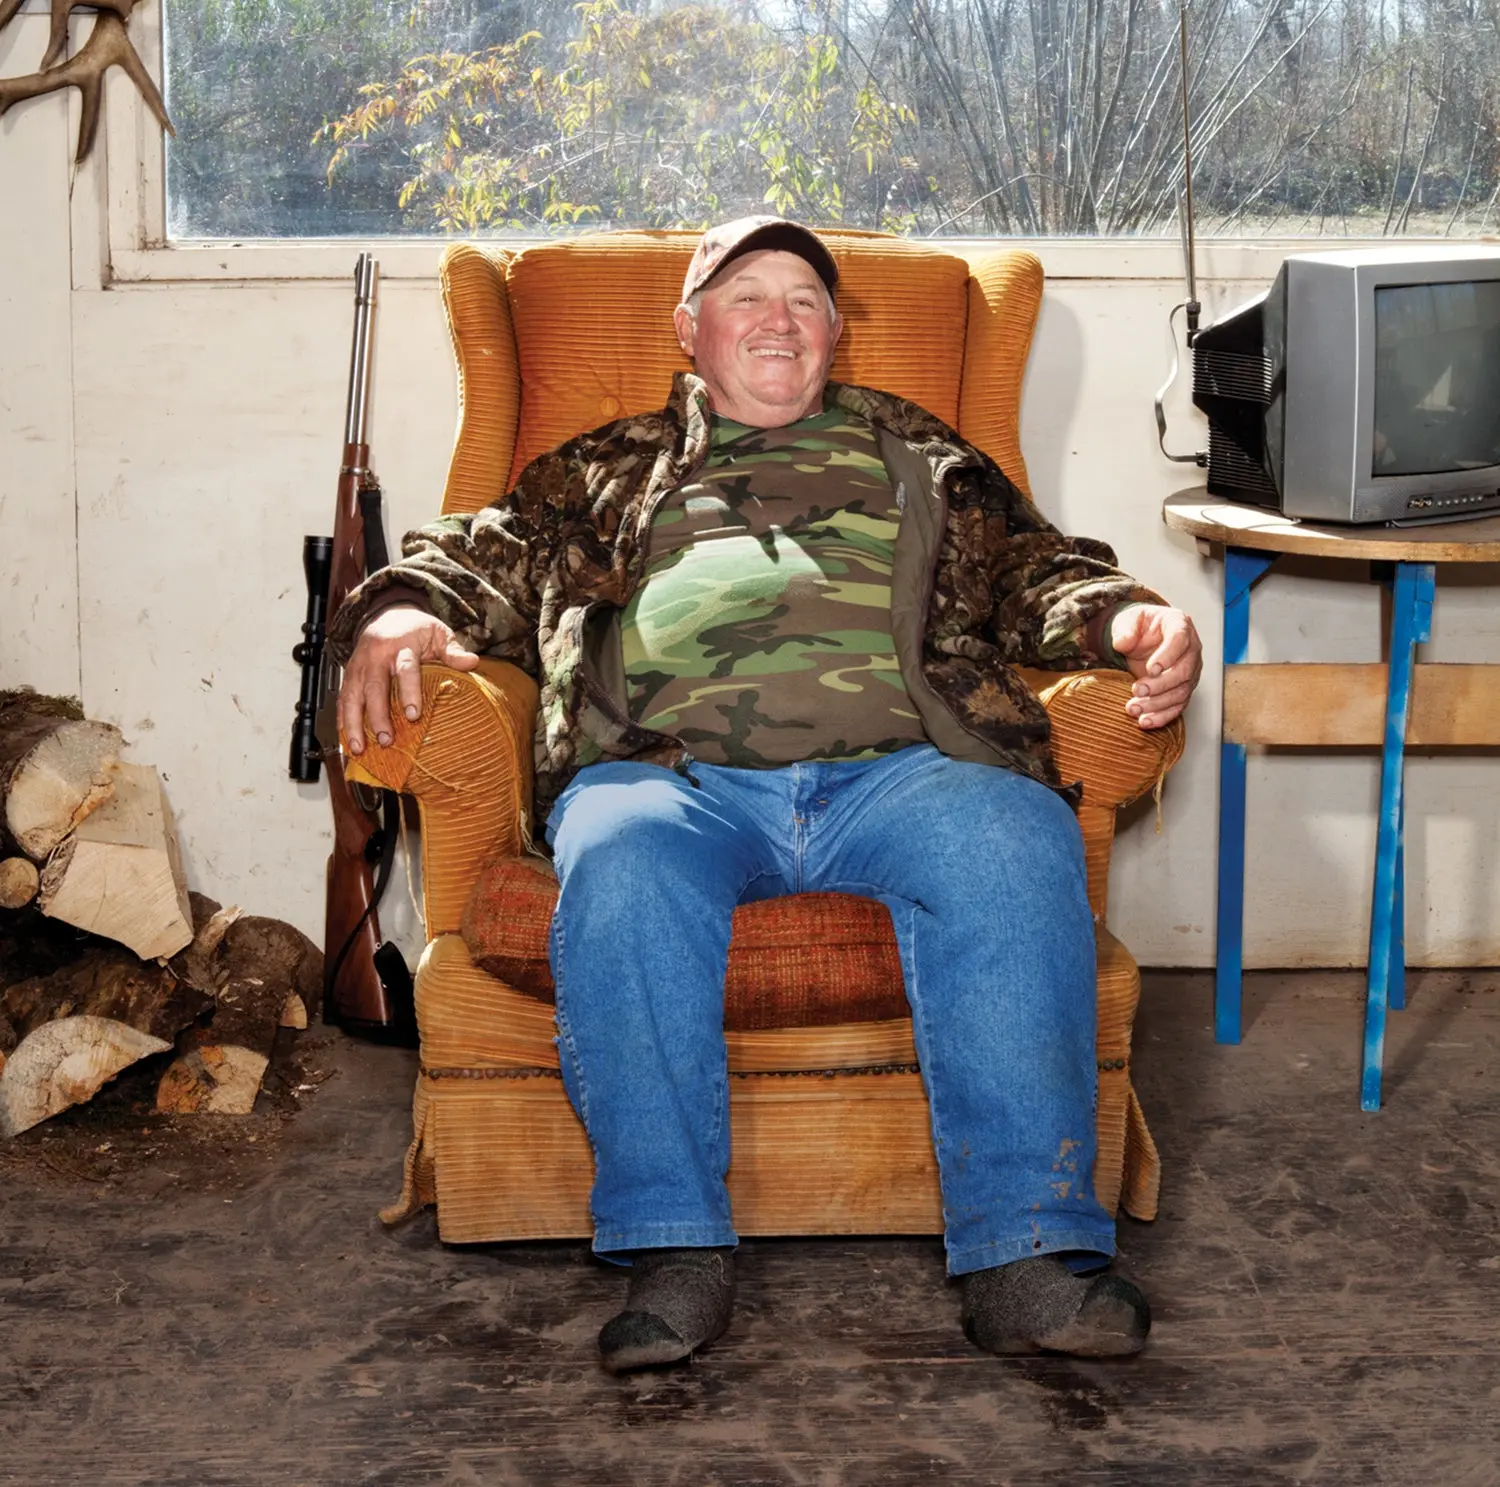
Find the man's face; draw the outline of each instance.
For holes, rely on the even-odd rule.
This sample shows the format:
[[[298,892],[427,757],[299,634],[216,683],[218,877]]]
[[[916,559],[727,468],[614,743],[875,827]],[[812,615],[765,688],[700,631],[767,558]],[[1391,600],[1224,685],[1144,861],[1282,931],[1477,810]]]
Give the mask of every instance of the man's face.
[[[781,427],[820,409],[828,373],[843,326],[836,313],[830,320],[828,293],[813,267],[793,253],[770,248],[745,253],[723,269],[703,292],[696,321],[684,306],[676,310],[675,323],[680,342],[707,386],[715,413],[755,427]]]

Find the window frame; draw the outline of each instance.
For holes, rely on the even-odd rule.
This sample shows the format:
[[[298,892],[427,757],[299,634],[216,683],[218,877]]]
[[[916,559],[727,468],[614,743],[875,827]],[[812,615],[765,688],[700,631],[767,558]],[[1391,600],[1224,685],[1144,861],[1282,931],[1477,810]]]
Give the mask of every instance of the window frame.
[[[342,280],[348,276],[351,250],[377,249],[383,278],[436,281],[442,251],[458,238],[431,237],[216,240],[169,240],[166,231],[166,134],[132,83],[114,68],[106,80],[104,113],[105,281],[120,286],[178,283]],[[1176,238],[961,238],[921,239],[961,252],[990,248],[1024,249],[1037,254],[1048,280],[1157,281],[1185,287],[1183,246]],[[1270,281],[1287,254],[1319,247],[1351,248],[1391,242],[1389,238],[1198,238],[1195,247],[1195,274],[1201,284]],[[162,15],[160,5],[136,9],[130,34],[149,72],[163,78]],[[482,242],[521,248],[539,239],[495,234]],[[1411,243],[1445,240],[1410,236],[1398,240]]]

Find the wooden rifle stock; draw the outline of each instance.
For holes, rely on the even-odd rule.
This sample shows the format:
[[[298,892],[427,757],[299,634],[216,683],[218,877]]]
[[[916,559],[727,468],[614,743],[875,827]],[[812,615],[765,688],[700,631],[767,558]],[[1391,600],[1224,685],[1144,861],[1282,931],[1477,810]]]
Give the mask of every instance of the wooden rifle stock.
[[[409,973],[396,947],[382,944],[376,905],[388,877],[399,824],[400,799],[389,792],[370,791],[347,780],[339,747],[337,720],[338,668],[325,656],[322,663],[318,734],[322,762],[326,768],[335,832],[326,874],[324,1020],[356,1033],[412,1042],[415,1028]],[[374,257],[361,253],[355,271],[355,318],[344,448],[339,476],[326,610],[331,619],[350,593],[370,572],[388,563],[380,515],[380,486],[370,467],[365,429],[369,382],[370,337],[376,270]]]
[[[335,831],[326,873],[324,1019],[352,1031],[397,1033],[405,1019],[393,1004],[378,973],[375,958],[382,940],[374,904],[375,870],[380,851],[381,816],[378,810],[367,810],[344,775],[341,758],[336,754],[324,756]]]

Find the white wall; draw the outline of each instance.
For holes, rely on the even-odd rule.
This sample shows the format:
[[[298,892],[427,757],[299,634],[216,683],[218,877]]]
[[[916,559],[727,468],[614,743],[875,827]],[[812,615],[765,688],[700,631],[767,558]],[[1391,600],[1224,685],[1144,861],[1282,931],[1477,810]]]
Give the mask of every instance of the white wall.
[[[323,788],[292,785],[285,763],[298,677],[290,656],[303,617],[302,534],[329,531],[341,441],[351,305],[349,280],[129,284],[107,287],[100,231],[104,171],[91,163],[71,184],[69,106],[56,96],[16,107],[0,124],[0,684],[80,694],[90,715],[120,724],[132,758],[161,768],[177,818],[191,887],[321,935],[322,877],[330,830]],[[1168,362],[1166,315],[1181,293],[1170,281],[1053,279],[1027,380],[1024,443],[1037,496],[1062,527],[1112,540],[1126,566],[1197,616],[1211,663],[1190,716],[1190,748],[1166,789],[1159,832],[1152,809],[1140,809],[1118,844],[1109,919],[1146,965],[1212,965],[1218,722],[1219,564],[1160,523],[1162,497],[1193,482],[1191,469],[1160,458],[1149,404]],[[1251,763],[1246,963],[1281,966],[1358,964],[1365,957],[1377,776],[1374,758],[1282,755]],[[1408,810],[1409,954],[1414,964],[1500,963],[1500,885],[1496,846],[1500,791],[1492,759],[1412,759]],[[371,434],[396,533],[434,513],[453,427],[454,381],[435,283],[386,280],[377,319]],[[1379,605],[1374,589],[1354,568],[1345,580],[1275,572],[1258,587],[1252,613],[1254,658],[1378,660]],[[1496,659],[1495,590],[1469,576],[1440,586],[1431,660]],[[44,42],[45,17],[28,14],[0,34],[0,73],[30,70]],[[1171,439],[1178,450],[1202,440],[1178,386]],[[1239,299],[1250,285],[1203,285],[1210,313]]]
[[[49,689],[71,695],[80,690],[73,436],[69,176],[66,112],[54,98],[44,106],[17,106],[0,121],[0,687],[29,678],[46,678]],[[0,74],[22,73],[38,67],[46,40],[46,26],[30,16],[0,32]]]

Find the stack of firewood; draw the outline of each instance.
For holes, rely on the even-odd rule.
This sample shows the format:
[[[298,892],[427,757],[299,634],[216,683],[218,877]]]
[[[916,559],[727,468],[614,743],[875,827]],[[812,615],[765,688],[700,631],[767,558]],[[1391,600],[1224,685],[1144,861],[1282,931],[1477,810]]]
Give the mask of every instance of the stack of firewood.
[[[187,891],[169,808],[156,770],[121,761],[118,729],[85,719],[75,703],[21,691],[0,693],[0,1135],[13,1135],[93,1095],[125,1067],[149,1055],[175,1051],[157,1086],[158,1111],[246,1114],[254,1104],[279,1027],[305,1027],[322,985],[322,954],[301,932],[277,920],[244,914]],[[58,934],[63,923],[80,933]]]

